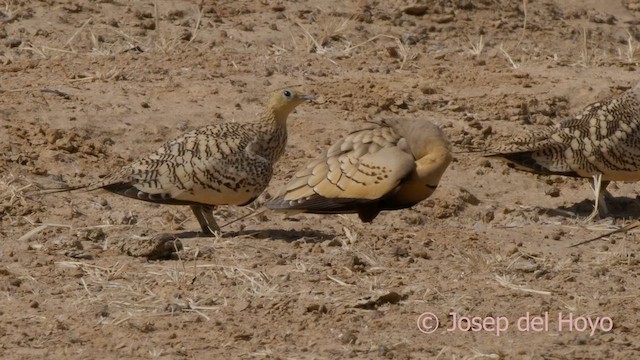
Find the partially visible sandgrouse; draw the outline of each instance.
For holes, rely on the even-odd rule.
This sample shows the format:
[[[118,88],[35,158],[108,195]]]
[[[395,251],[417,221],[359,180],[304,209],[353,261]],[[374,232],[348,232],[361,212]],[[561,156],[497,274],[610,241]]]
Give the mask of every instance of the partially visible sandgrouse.
[[[60,190],[64,191],[77,189],[94,190],[101,188],[120,195],[155,203],[190,206],[205,234],[211,234],[219,229],[212,212],[216,205],[247,205],[259,196],[270,182],[274,164],[284,152],[287,141],[287,117],[294,108],[306,100],[312,100],[313,96],[300,94],[290,89],[275,91],[269,99],[267,108],[257,121],[244,123],[229,122],[206,126],[187,133],[167,143],[149,155],[136,161],[102,181]]]
[[[504,159],[517,169],[539,174],[590,178],[594,178],[595,206],[587,221],[593,219],[600,211],[604,216],[607,212],[604,196],[609,181],[640,181],[640,83],[620,95],[587,106],[582,112],[557,124],[515,139],[509,144],[501,146],[486,156]]]
[[[363,222],[370,222],[383,210],[393,210],[411,207],[430,196],[436,189],[441,178],[452,159],[450,143],[439,127],[424,119],[387,119],[372,127],[354,132],[341,139],[329,147],[319,158],[294,174],[279,194],[265,206],[273,210],[291,212],[303,212],[321,214],[356,213]]]

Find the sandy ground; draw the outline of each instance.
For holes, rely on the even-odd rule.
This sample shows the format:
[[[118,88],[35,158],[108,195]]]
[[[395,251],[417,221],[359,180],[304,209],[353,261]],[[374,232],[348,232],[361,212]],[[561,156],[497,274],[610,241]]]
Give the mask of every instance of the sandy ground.
[[[467,150],[496,146],[512,135],[558,121],[594,101],[620,93],[635,83],[640,59],[640,4],[637,0],[585,1],[428,0],[413,4],[407,1],[148,1],[13,0],[0,2],[0,357],[7,359],[215,358],[272,359],[628,359],[640,355],[638,241],[633,233],[574,248],[568,246],[640,217],[635,184],[612,184],[611,216],[588,224],[582,221],[594,204],[588,180],[533,176]],[[187,207],[156,206],[99,191],[37,196],[29,194],[38,187],[80,183],[102,177],[183,132],[219,121],[249,121],[261,111],[270,90],[291,85],[318,96],[314,104],[303,104],[289,118],[289,144],[268,191],[272,195],[291,173],[314,157],[335,138],[365,125],[366,120],[384,116],[427,117],[441,125],[455,146],[456,156],[433,197],[411,209],[382,214],[371,224],[361,224],[356,216],[281,215],[269,212],[229,225],[221,238],[189,238],[153,250],[152,235],[196,231],[199,226]],[[263,197],[249,207],[221,207],[216,214],[222,224],[261,207]],[[423,313],[437,315],[441,327],[426,333],[433,324]]]

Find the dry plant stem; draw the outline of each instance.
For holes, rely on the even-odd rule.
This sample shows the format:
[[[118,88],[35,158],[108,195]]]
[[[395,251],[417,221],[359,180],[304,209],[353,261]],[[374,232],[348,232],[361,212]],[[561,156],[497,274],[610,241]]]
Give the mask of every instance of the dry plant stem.
[[[478,42],[474,44],[474,43],[471,44],[471,48],[469,50],[471,54],[477,57],[481,54],[483,49],[484,49],[484,44],[483,37],[484,36],[480,35]]]
[[[627,46],[626,57],[627,62],[632,63],[633,61],[634,56],[636,48],[633,44],[633,37],[629,31],[627,29],[627,36],[628,34],[627,41]]]
[[[591,239],[580,242],[569,246],[569,248],[580,246],[589,243],[596,241],[615,234],[621,233],[625,233],[636,228],[640,227],[640,221],[636,221],[632,223],[619,229],[615,230],[609,232]]]
[[[346,54],[353,50],[377,39],[382,38],[386,38],[394,40],[399,50],[399,53],[402,58],[400,69],[403,70],[409,57],[409,52],[399,38],[394,36],[384,34],[380,34],[360,43],[346,48],[341,52]],[[318,41],[299,21],[294,22],[301,28],[311,43],[311,47],[307,50],[311,51],[314,47],[317,54],[327,54],[327,49],[322,45],[322,41]],[[344,22],[337,28],[336,32],[342,31],[346,26],[346,22]],[[329,59],[333,64],[338,65],[333,60]]]
[[[199,5],[197,9],[198,13],[197,21],[196,22],[193,33],[187,45],[190,45],[195,39],[198,33],[201,22],[202,17],[203,13],[202,4]]]
[[[239,221],[244,219],[253,217],[258,216],[266,212],[269,209],[264,208],[260,209],[257,209],[247,214],[243,215],[224,224],[219,227],[223,228]]]
[[[347,287],[351,287],[353,285],[343,282],[345,281],[340,280],[333,276],[329,275],[326,276],[331,280],[335,282],[341,286]]]
[[[515,69],[519,68],[519,65],[513,61],[511,57],[504,48],[502,43],[499,48],[499,49],[507,59],[513,68]]]
[[[580,57],[581,55],[581,60],[580,64],[584,67],[589,67],[591,63],[591,57],[589,53],[588,47],[587,36],[587,31],[585,27],[583,27],[582,30],[582,39],[583,39],[581,52]]]
[[[69,47],[72,52],[76,52],[75,51],[71,45],[72,42],[76,37],[86,26],[92,19],[91,17],[84,22],[83,23],[79,29],[70,37],[63,47]]]
[[[316,52],[320,53],[322,52],[323,54],[323,48],[322,46],[310,33],[300,22],[296,21],[296,25],[298,25],[303,31],[307,37],[313,44],[315,46]],[[310,48],[309,51],[311,50]]]
[[[129,35],[125,33],[121,30],[115,29],[113,29],[117,34],[121,36],[126,40],[130,42],[130,46],[133,43],[140,45],[142,45],[142,42]]]
[[[379,34],[372,37],[362,42],[355,45],[349,47],[344,50],[345,53],[360,47],[367,44],[368,43],[380,38],[387,38],[395,40],[398,40],[398,38],[390,35],[383,34]]]
[[[76,54],[78,53],[74,50],[67,50],[45,46],[41,46],[41,47],[43,50],[47,50],[64,53],[69,54]]]
[[[518,41],[514,47],[514,49],[518,48],[518,47],[521,43],[523,40],[525,36],[527,23],[527,0],[523,0],[523,7],[524,17],[522,31],[521,35]]]
[[[155,30],[159,35],[160,31],[160,26],[158,14],[158,2],[156,1],[154,1],[153,8],[154,12],[153,17],[154,15],[155,28]]]
[[[510,289],[526,292],[531,293],[550,296],[552,293],[548,291],[537,290],[524,287],[523,285],[518,285],[514,284],[508,276],[503,276],[495,275],[495,279],[500,285]]]

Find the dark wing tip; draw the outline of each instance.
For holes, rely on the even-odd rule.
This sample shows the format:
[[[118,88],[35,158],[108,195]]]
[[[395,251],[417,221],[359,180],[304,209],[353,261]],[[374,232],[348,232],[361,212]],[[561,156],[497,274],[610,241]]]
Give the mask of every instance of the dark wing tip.
[[[269,209],[277,211],[284,211],[291,210],[319,214],[329,214],[354,213],[358,212],[363,205],[371,202],[370,200],[356,199],[328,198],[316,194],[306,198],[297,200],[286,200],[282,197],[279,197],[272,200],[265,205]]]
[[[509,166],[518,170],[529,172],[542,175],[558,175],[576,177],[580,177],[575,171],[561,171],[553,170],[539,163],[534,157],[534,152],[528,151],[526,152],[502,153],[498,153],[487,155],[485,155],[486,157],[497,158],[501,159],[507,162]]]
[[[198,205],[195,202],[179,200],[174,199],[167,193],[151,194],[140,190],[130,183],[114,183],[102,187],[103,189],[116,194],[131,198],[154,203],[173,205]]]
[[[78,185],[76,186],[72,186],[56,188],[41,188],[38,190],[32,192],[32,194],[37,195],[46,195],[65,192],[69,192],[88,188],[88,185]]]
[[[518,153],[510,153],[494,154],[488,157],[498,158],[506,161],[513,167],[520,170],[528,171],[537,173],[548,174],[552,174],[553,172],[538,163],[533,157],[533,152],[520,152]]]
[[[274,210],[287,210],[292,209],[291,207],[291,203],[290,201],[286,201],[285,202],[284,197],[280,196],[280,197],[273,198],[273,199],[267,202],[264,206],[269,209]]]

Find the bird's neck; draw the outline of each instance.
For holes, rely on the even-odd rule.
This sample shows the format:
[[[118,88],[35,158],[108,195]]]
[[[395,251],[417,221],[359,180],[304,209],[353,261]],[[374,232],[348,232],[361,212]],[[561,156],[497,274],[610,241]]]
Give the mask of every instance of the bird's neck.
[[[259,122],[259,126],[264,129],[265,133],[272,132],[276,132],[282,129],[286,129],[286,123],[288,115],[288,111],[287,113],[278,112],[270,109],[267,109],[261,116]]]
[[[257,125],[257,136],[260,137],[256,142],[256,146],[254,149],[255,152],[268,159],[274,164],[284,152],[287,141],[287,128],[286,121],[288,113],[286,114],[280,114],[271,110],[267,110],[261,117]]]

